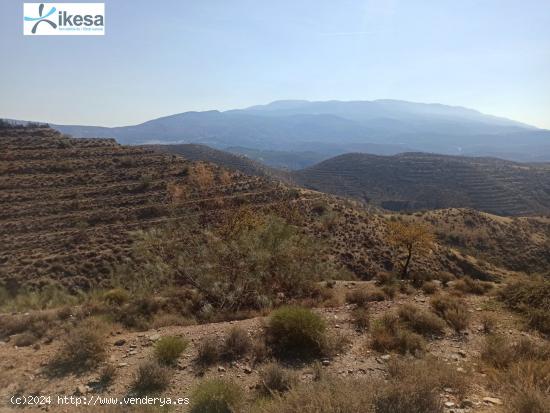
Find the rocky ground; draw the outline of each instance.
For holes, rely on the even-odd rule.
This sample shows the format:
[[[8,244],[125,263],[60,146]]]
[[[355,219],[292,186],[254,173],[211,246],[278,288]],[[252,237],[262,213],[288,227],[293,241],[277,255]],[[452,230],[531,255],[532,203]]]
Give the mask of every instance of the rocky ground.
[[[68,406],[50,406],[17,408],[10,406],[9,399],[12,395],[84,395],[123,396],[127,394],[135,376],[137,367],[152,355],[155,341],[163,336],[174,335],[183,337],[191,343],[174,368],[169,387],[163,395],[174,397],[189,397],[193,388],[199,380],[205,377],[229,377],[252,394],[259,381],[258,374],[263,365],[255,365],[250,358],[230,363],[218,363],[206,369],[199,368],[195,362],[198,344],[205,336],[222,336],[235,325],[245,328],[252,337],[262,336],[264,317],[258,317],[238,321],[186,326],[170,326],[142,332],[133,332],[115,328],[108,336],[108,361],[116,367],[116,376],[112,384],[106,389],[97,389],[98,371],[94,370],[81,375],[50,377],[48,370],[48,363],[62,343],[63,339],[56,339],[49,343],[46,339],[35,346],[23,347],[14,346],[13,341],[0,342],[1,357],[0,362],[0,411],[35,411],[74,412],[80,409]],[[441,396],[448,412],[506,412],[505,396],[489,390],[485,368],[479,358],[484,336],[481,320],[482,315],[490,313],[498,319],[497,330],[513,339],[528,336],[536,340],[534,333],[522,331],[520,320],[506,310],[489,294],[481,296],[469,295],[465,296],[472,318],[469,329],[459,335],[449,329],[443,338],[429,341],[428,352],[468,377],[471,387],[466,397],[457,399],[452,388],[445,389]],[[350,343],[334,357],[320,360],[323,371],[337,376],[348,377],[383,378],[387,375],[387,366],[392,359],[406,357],[391,353],[379,353],[369,348],[370,332],[356,332],[351,320],[351,315],[354,305],[345,303],[345,293],[361,287],[372,282],[343,282],[337,283],[334,289],[336,298],[334,307],[316,309],[328,323],[331,333],[347,336]],[[399,294],[392,300],[370,303],[369,310],[373,320],[405,303],[413,303],[421,307],[429,308],[430,296],[417,289],[412,295]],[[311,364],[292,365],[301,381],[313,381],[314,368]]]

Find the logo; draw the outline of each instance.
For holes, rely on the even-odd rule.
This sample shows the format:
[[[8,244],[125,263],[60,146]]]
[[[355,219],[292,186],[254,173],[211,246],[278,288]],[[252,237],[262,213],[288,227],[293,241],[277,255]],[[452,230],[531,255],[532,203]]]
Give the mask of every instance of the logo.
[[[104,3],[24,3],[23,12],[23,35],[105,35],[105,18]]]

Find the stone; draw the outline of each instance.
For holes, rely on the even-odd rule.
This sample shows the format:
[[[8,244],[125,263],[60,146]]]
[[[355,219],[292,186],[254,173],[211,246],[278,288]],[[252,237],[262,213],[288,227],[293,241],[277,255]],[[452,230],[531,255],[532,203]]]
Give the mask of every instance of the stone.
[[[118,339],[120,340],[116,340],[114,343],[115,346],[123,346],[126,342],[126,340],[122,339]]]
[[[386,355],[382,355],[380,358],[383,360],[387,361],[387,360],[391,359],[391,355],[389,354],[384,354]]]
[[[88,386],[84,385],[78,385],[76,389],[75,394],[80,395],[84,395],[88,393],[91,389]]]
[[[472,400],[468,399],[463,399],[460,404],[460,407],[465,408],[472,408],[474,406],[474,402]]]
[[[448,401],[444,403],[445,407],[450,408],[455,406],[455,403],[453,402]]]
[[[128,366],[128,363],[127,363],[121,362],[123,363],[120,363],[116,366],[120,368]]]
[[[250,367],[246,366],[243,369],[244,373],[249,374],[251,374],[253,371]]]
[[[325,367],[330,365],[330,360],[326,359],[322,360],[322,365],[325,366]]]
[[[218,372],[224,372],[227,370],[222,366],[218,366]]]
[[[153,334],[148,337],[150,341],[156,341],[160,339],[160,334],[156,333],[154,334]]]
[[[503,404],[501,400],[499,398],[491,397],[484,397],[483,400],[483,402],[496,405],[501,405]]]

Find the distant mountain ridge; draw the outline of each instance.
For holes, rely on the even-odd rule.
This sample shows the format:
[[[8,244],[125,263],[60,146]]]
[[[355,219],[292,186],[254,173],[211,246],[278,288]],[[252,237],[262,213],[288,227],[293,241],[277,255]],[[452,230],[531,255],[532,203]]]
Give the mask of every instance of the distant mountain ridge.
[[[439,104],[428,104],[391,100],[314,102],[298,100],[285,100],[247,108],[224,111],[187,112],[154,119],[137,125],[112,128],[74,125],[51,125],[63,132],[78,137],[111,137],[124,144],[157,144],[190,143],[204,144],[220,149],[239,146],[244,152],[253,151],[315,152],[318,156],[313,159],[324,159],[348,152],[369,152],[377,154],[389,155],[410,151],[428,152],[452,155],[498,156],[517,161],[550,161],[550,131],[541,129],[508,119],[489,115],[470,109]]]

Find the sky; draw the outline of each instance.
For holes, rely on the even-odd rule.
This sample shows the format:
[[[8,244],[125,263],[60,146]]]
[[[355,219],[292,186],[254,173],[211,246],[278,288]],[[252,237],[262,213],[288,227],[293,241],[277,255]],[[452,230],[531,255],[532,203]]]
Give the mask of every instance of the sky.
[[[224,110],[262,104],[281,99],[336,100],[396,99],[463,106],[550,129],[550,0],[361,0],[106,0],[106,36],[22,36],[23,0],[0,0],[0,117],[68,124],[119,126],[134,124],[162,116],[193,110]]]

